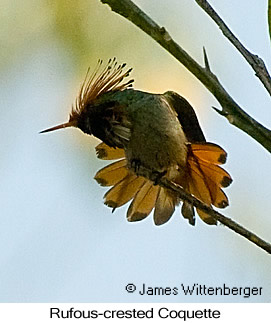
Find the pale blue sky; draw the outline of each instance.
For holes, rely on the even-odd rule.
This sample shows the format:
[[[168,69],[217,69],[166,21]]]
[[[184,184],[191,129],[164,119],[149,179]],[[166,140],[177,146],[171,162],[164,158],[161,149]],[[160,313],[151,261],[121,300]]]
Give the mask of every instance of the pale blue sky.
[[[225,148],[229,156],[226,168],[232,175],[234,182],[226,191],[231,205],[222,212],[271,242],[271,213],[269,204],[271,183],[270,154],[248,136],[230,125],[209,107],[219,105],[209,92],[174,59],[150,39],[122,18],[115,15],[97,0],[95,10],[89,14],[94,21],[105,16],[108,25],[90,25],[93,49],[88,63],[79,70],[66,47],[58,41],[49,27],[42,34],[22,35],[28,42],[20,56],[0,70],[0,130],[1,134],[0,155],[0,204],[0,302],[269,302],[271,298],[271,259],[269,255],[223,226],[209,227],[198,219],[195,227],[190,226],[180,215],[179,208],[168,223],[160,227],[155,227],[151,216],[141,222],[129,224],[126,220],[126,206],[112,213],[103,203],[103,195],[106,190],[98,185],[93,178],[97,170],[107,163],[96,159],[94,146],[99,142],[73,128],[44,135],[37,134],[40,130],[65,121],[88,66],[94,67],[98,58],[107,59],[114,56],[134,67],[135,88],[157,93],[172,89],[184,96],[194,105],[207,138]],[[169,32],[193,57],[202,63],[202,46],[206,47],[212,68],[228,91],[245,110],[266,126],[271,128],[270,98],[250,68],[200,8],[192,0],[148,1],[141,0],[136,2],[160,24],[165,26]],[[271,64],[266,12],[267,1],[259,1],[248,4],[245,0],[230,1],[211,2],[237,35],[252,52],[259,54],[270,68]],[[263,287],[263,295],[245,299],[241,297],[159,296],[141,296],[137,293],[127,294],[124,286],[131,282],[140,287],[144,282],[149,286],[172,287],[197,283],[212,286]],[[15,6],[6,11],[6,21],[10,22],[22,14]],[[13,33],[9,36],[1,33],[3,45],[12,42]],[[27,0],[27,6],[34,9],[34,1]],[[2,16],[8,2],[2,0]],[[132,33],[127,41],[128,32]]]

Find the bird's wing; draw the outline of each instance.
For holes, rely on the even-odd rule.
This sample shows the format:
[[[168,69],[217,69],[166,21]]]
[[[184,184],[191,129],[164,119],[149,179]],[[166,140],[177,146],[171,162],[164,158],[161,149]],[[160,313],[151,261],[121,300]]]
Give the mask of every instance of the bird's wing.
[[[178,119],[182,127],[188,141],[192,143],[197,142],[206,142],[205,138],[198,121],[197,117],[193,108],[185,98],[176,93],[172,91],[169,91],[163,94],[170,106],[176,111]]]

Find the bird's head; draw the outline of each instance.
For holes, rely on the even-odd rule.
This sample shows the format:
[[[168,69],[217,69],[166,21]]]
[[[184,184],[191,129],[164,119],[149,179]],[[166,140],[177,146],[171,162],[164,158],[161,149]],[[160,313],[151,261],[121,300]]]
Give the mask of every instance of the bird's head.
[[[80,129],[84,132],[91,135],[92,134],[91,125],[92,120],[90,120],[93,108],[94,110],[96,100],[104,94],[109,92],[122,91],[131,87],[134,80],[130,80],[124,83],[123,82],[124,78],[128,77],[132,69],[125,70],[126,63],[118,65],[116,58],[112,58],[108,62],[102,69],[103,61],[99,60],[95,69],[91,75],[89,74],[90,69],[88,69],[86,76],[82,84],[75,103],[69,116],[69,121],[65,123],[49,128],[40,132],[41,133],[49,132],[68,127],[76,127]]]

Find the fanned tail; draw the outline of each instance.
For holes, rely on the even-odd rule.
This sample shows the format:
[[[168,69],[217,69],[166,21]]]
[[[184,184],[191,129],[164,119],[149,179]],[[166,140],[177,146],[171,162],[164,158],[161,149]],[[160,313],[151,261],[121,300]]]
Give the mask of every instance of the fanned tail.
[[[134,199],[129,208],[127,215],[129,221],[137,221],[146,217],[151,211],[154,205],[154,201],[156,200],[157,189],[153,187],[152,183],[144,178],[136,175],[127,169],[127,159],[121,159],[99,170],[94,177],[99,184],[103,186],[113,186],[104,196],[105,200],[105,204],[114,209],[123,205],[133,198]],[[96,148],[98,158],[109,160],[121,158],[125,157],[124,150],[117,148],[112,148],[104,143],[100,143]]]
[[[98,171],[95,176],[98,183],[104,186],[113,186],[105,195],[105,204],[114,209],[123,205],[133,199],[127,211],[127,219],[132,222],[141,220],[147,217],[154,207],[154,224],[159,225],[166,223],[171,217],[179,200],[171,191],[155,185],[150,181],[131,172],[127,167],[127,160],[124,158],[109,165]],[[208,205],[223,208],[229,204],[227,197],[221,188],[229,186],[232,181],[231,177],[220,165],[226,162],[226,153],[220,146],[210,143],[188,144],[188,154],[186,170],[180,174],[174,181],[179,184],[187,191]],[[112,148],[101,142],[96,148],[97,153],[99,158],[110,160],[125,157],[123,150]],[[195,216],[194,207],[188,202],[184,200],[181,211],[183,216],[188,219],[189,223],[195,225]],[[198,209],[196,209],[201,219],[208,224],[216,224],[216,220],[206,213]]]
[[[174,212],[177,199],[172,193],[165,189],[158,186],[153,185],[153,182],[136,175],[128,170],[126,159],[121,159],[99,170],[94,177],[99,184],[103,186],[113,186],[104,196],[106,205],[113,208],[113,212],[118,207],[123,205],[132,199],[133,200],[128,209],[127,214],[127,218],[129,222],[139,221],[147,217],[155,207],[154,216],[154,221],[156,225],[160,225],[168,221]],[[109,160],[120,158],[124,157],[124,151],[120,149],[111,148],[103,142],[96,147],[96,151],[99,158]]]
[[[221,188],[229,186],[232,181],[231,176],[222,168],[219,165],[226,162],[226,152],[218,145],[211,143],[199,143],[188,145],[188,151],[187,170],[184,180],[186,190],[205,203],[210,206],[213,205],[219,208],[223,208],[229,205],[227,197]],[[203,221],[209,224],[216,224],[217,221],[209,215],[201,210],[197,209],[197,212]],[[183,216],[191,220],[193,217],[193,208],[187,206],[187,203],[185,203],[182,210]]]
[[[123,205],[136,196],[137,193],[147,180],[145,178],[136,176],[135,174],[129,171],[127,167],[126,168],[127,163],[126,159],[121,159],[105,167],[98,171],[94,177],[99,184],[103,186],[113,186],[104,196],[105,200],[105,204],[114,209]],[[125,157],[124,151],[123,149],[115,148],[110,147],[104,143],[100,143],[96,148],[96,152],[98,157],[99,158],[107,160],[117,159]]]

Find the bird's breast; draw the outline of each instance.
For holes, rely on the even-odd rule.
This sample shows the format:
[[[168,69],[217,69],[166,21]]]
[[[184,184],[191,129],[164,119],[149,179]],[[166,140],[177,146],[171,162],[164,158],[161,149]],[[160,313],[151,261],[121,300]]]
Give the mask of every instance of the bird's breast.
[[[185,166],[187,157],[186,138],[181,126],[175,113],[162,96],[151,94],[149,94],[137,101],[127,107],[128,115],[132,124],[130,140],[126,149],[126,154],[128,161],[134,160],[139,160],[142,165],[149,169],[157,171],[163,171]]]

